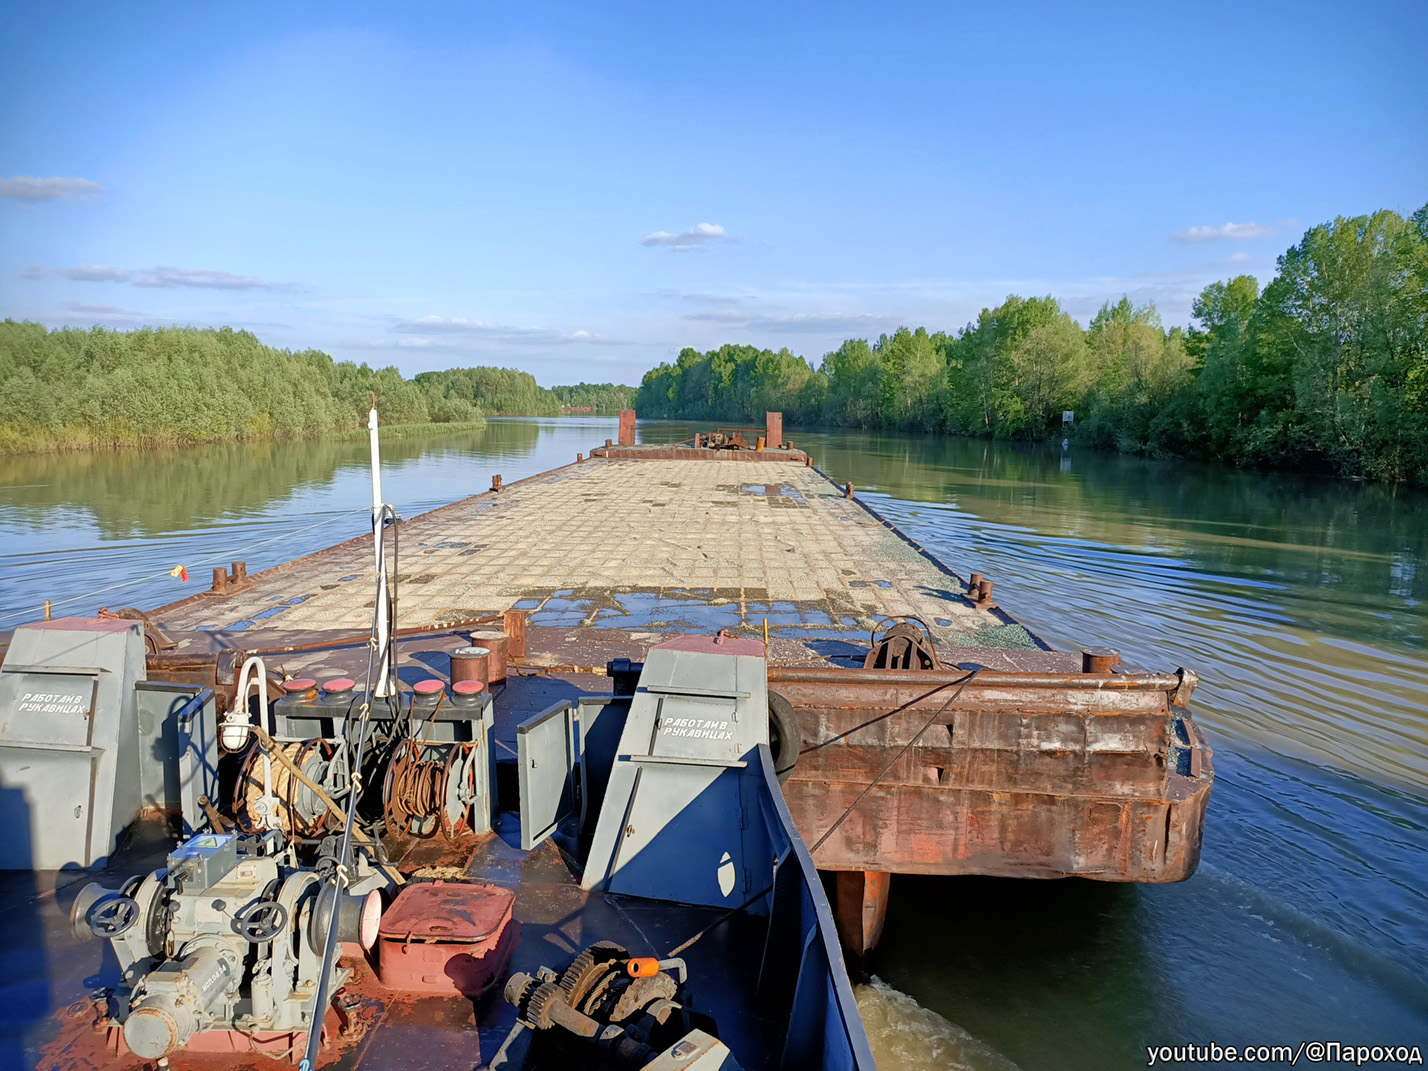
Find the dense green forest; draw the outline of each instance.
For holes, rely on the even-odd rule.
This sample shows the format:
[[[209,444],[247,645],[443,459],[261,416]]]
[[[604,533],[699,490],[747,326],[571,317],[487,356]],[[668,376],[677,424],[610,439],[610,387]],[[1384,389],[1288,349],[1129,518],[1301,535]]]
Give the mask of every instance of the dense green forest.
[[[479,426],[485,414],[554,415],[562,413],[563,397],[626,398],[634,389],[602,385],[542,389],[530,374],[509,369],[469,368],[423,373],[408,381],[393,367],[375,370],[316,351],[293,352],[265,346],[248,331],[166,328],[122,332],[99,328],[46,330],[42,325],[7,320],[0,324],[0,454],[113,445],[154,445],[309,437],[364,427],[371,392],[378,394],[383,423],[389,426],[436,424]]]
[[[557,386],[550,389],[562,406],[571,408],[590,407],[594,414],[613,414],[632,407],[638,388],[608,383],[602,384],[589,384],[582,383],[571,386]]]
[[[376,370],[315,351],[292,352],[262,345],[251,333],[228,329],[52,330],[34,323],[0,322],[0,454],[121,444],[150,445],[308,437],[361,427],[372,390],[379,395],[384,423],[478,426],[484,414],[550,416],[583,405],[603,414],[634,406],[646,417],[759,422],[765,410],[783,410],[789,423],[1025,438],[1068,435],[1095,446],[1428,484],[1428,210],[1426,206],[1407,219],[1389,210],[1316,226],[1278,259],[1277,273],[1263,288],[1249,275],[1211,284],[1195,299],[1193,326],[1165,330],[1154,307],[1108,302],[1083,329],[1052,296],[1010,297],[953,334],[903,328],[874,342],[849,339],[815,365],[791,353],[729,344],[703,354],[690,348],[646,374],[640,388],[584,383],[545,390],[528,372],[482,367],[423,372],[408,380],[391,367]],[[1063,432],[1062,411],[1074,410],[1075,422]]]
[[[702,354],[690,348],[645,375],[635,403],[643,417],[759,421],[766,410],[782,410],[791,423],[1030,438],[1062,435],[1061,412],[1076,412],[1069,434],[1081,442],[1129,451],[1212,458],[1255,466],[1300,468],[1428,484],[1428,209],[1427,205],[1408,219],[1388,210],[1316,226],[1278,259],[1277,275],[1262,288],[1248,275],[1209,285],[1195,300],[1193,327],[1164,329],[1154,306],[1135,306],[1127,299],[1105,305],[1084,329],[1051,297],[1010,297],[954,334],[903,328],[874,342],[850,339],[815,366],[790,352],[729,345]]]

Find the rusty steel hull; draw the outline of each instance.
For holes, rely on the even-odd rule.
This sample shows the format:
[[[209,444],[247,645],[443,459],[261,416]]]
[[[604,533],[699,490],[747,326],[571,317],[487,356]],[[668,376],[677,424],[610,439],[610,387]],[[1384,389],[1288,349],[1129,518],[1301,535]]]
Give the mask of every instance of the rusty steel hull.
[[[820,869],[1051,878],[1071,875],[1121,882],[1172,882],[1189,878],[1198,864],[1204,815],[1214,775],[1209,751],[1183,705],[1194,678],[1171,674],[982,672],[968,680],[968,670],[913,671],[772,667],[768,687],[791,703],[801,720],[803,750],[783,792],[804,840],[816,844],[845,810],[847,816],[813,854]]]
[[[809,464],[809,458],[800,451],[776,449],[756,450],[747,449],[713,450],[673,444],[668,446],[652,445],[617,445],[609,447],[597,447],[591,451],[591,457],[609,460],[631,460],[654,461],[685,460],[703,461],[710,460],[712,454],[720,460],[750,462],[769,462]]]

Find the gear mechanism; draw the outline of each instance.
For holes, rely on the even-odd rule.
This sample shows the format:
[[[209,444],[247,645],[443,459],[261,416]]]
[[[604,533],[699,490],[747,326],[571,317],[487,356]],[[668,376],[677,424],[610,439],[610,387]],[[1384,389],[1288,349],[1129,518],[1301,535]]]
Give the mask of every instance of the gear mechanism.
[[[656,1054],[685,1036],[694,1025],[714,1034],[714,1024],[705,1017],[693,1015],[681,1001],[683,984],[663,970],[637,976],[626,948],[611,942],[599,942],[586,948],[559,974],[545,966],[534,975],[514,974],[505,989],[505,999],[516,1007],[520,1024],[536,1031],[562,1060],[557,1066],[644,1067]],[[595,1063],[569,1062],[593,1058]]]

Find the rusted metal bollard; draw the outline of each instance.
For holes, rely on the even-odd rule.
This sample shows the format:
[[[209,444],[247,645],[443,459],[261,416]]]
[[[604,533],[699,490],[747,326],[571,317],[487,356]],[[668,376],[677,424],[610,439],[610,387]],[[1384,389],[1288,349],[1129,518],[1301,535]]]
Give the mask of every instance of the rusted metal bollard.
[[[578,464],[583,463],[584,459],[583,453],[577,453],[576,458],[576,463]]]
[[[241,583],[247,579],[246,568],[246,561],[235,561],[231,563],[231,581],[234,583]]]
[[[229,581],[229,575],[227,570],[222,567],[214,567],[212,585],[210,590],[215,593],[225,591]]]
[[[499,474],[492,477],[492,484],[490,490],[493,492],[500,492],[502,489],[502,478]]]
[[[486,649],[489,653],[487,674],[483,682],[488,685],[503,683],[507,677],[507,662],[509,638],[502,630],[492,628],[476,630],[470,633],[471,641],[473,646]]]
[[[1102,646],[1082,648],[1082,673],[1110,673],[1114,667],[1120,663],[1120,654],[1114,649]]]
[[[850,481],[845,484],[844,497],[851,500],[854,496],[854,484]]]
[[[980,608],[989,608],[991,604],[993,585],[992,581],[979,572],[973,572],[968,576],[966,598]]]
[[[484,686],[489,684],[490,662],[490,650],[484,647],[472,646],[463,646],[451,652],[451,678],[453,683],[465,681],[478,681]]]

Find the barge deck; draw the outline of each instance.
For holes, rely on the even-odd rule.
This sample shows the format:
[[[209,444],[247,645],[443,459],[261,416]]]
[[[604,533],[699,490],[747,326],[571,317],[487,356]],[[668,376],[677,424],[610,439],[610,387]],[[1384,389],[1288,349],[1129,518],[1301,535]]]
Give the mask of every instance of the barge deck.
[[[714,457],[707,460],[585,460],[453,503],[401,523],[400,627],[440,625],[518,609],[530,610],[532,625],[641,631],[760,629],[766,619],[771,635],[807,640],[863,638],[882,618],[916,614],[936,629],[939,641],[957,646],[1045,650],[1045,645],[1003,612],[966,603],[962,581],[809,465],[795,460],[751,463]],[[361,632],[370,625],[373,572],[371,538],[364,536],[256,575],[242,593],[203,594],[151,613],[169,632],[211,632],[215,641],[243,646],[243,633],[316,629]],[[179,651],[201,646],[203,640],[188,640]]]

